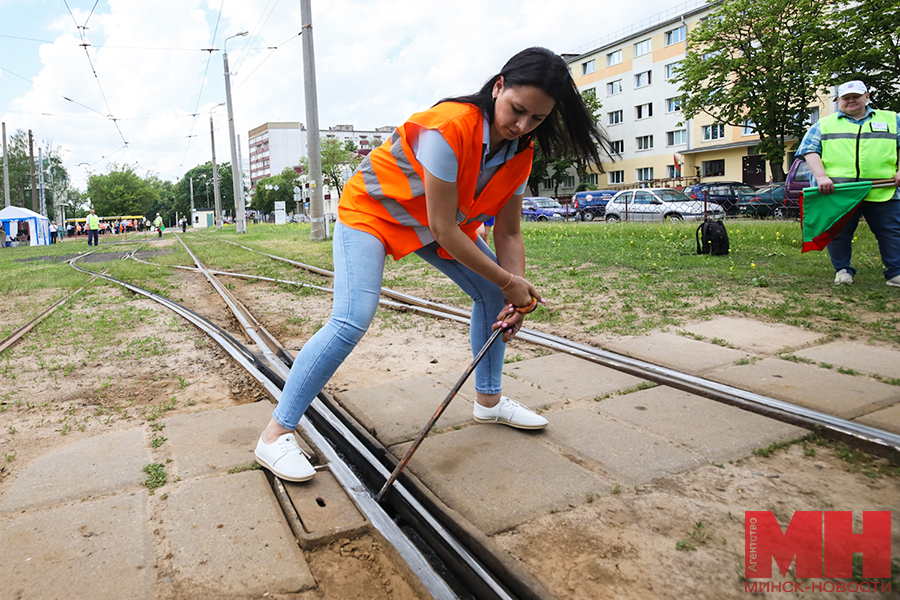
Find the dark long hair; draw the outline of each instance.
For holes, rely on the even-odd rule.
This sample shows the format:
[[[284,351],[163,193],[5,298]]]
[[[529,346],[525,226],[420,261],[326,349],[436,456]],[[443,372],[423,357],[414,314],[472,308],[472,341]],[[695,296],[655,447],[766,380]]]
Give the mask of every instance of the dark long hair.
[[[538,88],[555,100],[554,110],[533,131],[520,137],[519,152],[525,150],[533,140],[537,140],[539,149],[545,156],[554,157],[565,156],[593,164],[602,172],[601,152],[612,159],[611,147],[608,137],[595,121],[585,105],[575,85],[565,60],[545,47],[532,47],[518,53],[505,64],[500,72],[489,79],[476,94],[445,99],[440,102],[456,102],[472,104],[481,108],[488,116],[490,123],[494,121],[494,102],[491,91],[499,78],[503,76],[505,88],[529,85]]]

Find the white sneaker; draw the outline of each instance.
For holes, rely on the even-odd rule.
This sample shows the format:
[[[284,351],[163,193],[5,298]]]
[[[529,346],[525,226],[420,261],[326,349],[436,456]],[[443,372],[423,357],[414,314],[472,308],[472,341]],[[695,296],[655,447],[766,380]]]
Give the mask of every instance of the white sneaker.
[[[853,277],[851,273],[845,269],[841,269],[835,274],[834,285],[839,285],[843,284],[848,285],[853,285]]]
[[[900,275],[898,275],[886,281],[886,285],[896,287],[900,287]]]
[[[280,436],[271,444],[264,443],[261,436],[255,450],[255,456],[258,462],[278,477],[288,481],[298,482],[309,480],[315,475],[315,471],[308,459],[308,455],[300,448],[294,436],[293,431]]]
[[[474,418],[477,423],[499,423],[522,429],[543,429],[548,425],[548,421],[520,403],[502,395],[500,401],[494,407],[488,408],[481,405],[476,401],[474,405]]]

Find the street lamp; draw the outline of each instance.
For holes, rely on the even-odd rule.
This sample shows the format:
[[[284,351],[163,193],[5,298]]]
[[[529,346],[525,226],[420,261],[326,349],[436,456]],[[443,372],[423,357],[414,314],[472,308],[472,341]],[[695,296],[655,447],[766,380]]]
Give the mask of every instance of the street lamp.
[[[246,31],[226,38],[223,44],[223,52],[226,98],[229,128],[229,139],[231,151],[232,176],[236,213],[236,233],[241,234],[246,232],[246,220],[241,171],[241,166],[238,162],[233,117],[230,82],[230,76],[227,53],[227,41],[235,37],[243,37],[248,35],[250,31]]]

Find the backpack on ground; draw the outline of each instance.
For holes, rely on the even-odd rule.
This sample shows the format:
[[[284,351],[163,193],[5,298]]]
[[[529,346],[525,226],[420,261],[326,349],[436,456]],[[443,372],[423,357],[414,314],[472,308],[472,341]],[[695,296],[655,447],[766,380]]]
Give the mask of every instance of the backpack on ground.
[[[697,251],[698,254],[710,254],[715,256],[724,255],[728,255],[730,246],[727,231],[723,222],[716,220],[706,220],[696,229]]]

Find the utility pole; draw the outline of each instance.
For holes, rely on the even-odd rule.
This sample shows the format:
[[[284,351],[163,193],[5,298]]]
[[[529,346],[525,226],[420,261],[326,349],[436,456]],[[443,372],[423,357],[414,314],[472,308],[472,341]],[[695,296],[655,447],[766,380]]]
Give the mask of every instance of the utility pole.
[[[5,203],[5,207],[9,207],[11,205],[9,180],[8,159],[6,128],[5,121],[2,124],[2,131],[3,163],[4,194]]]
[[[39,212],[39,203],[36,183],[35,179],[36,179],[34,159],[32,130],[29,130],[29,142],[30,164],[30,177],[31,185],[32,209],[35,213]]]
[[[319,133],[319,125],[317,105],[317,94],[311,12],[310,0],[300,0],[303,44],[304,80],[304,89],[308,129],[307,138],[308,162],[310,170],[309,176],[310,184],[310,207],[311,241],[320,241],[326,239],[328,226],[324,216],[324,205],[322,183],[322,172]]]
[[[215,148],[213,122],[212,116],[210,115],[211,144],[212,150],[213,181],[215,204],[215,214],[217,229],[222,229],[223,225],[222,206],[217,165],[215,155]]]
[[[236,212],[235,218],[236,230],[238,234],[246,233],[246,219],[241,177],[241,166],[238,160],[235,138],[231,95],[230,76],[227,53],[227,40],[236,37],[248,36],[249,30],[230,37],[226,39],[223,45],[223,49],[226,101],[229,129],[229,139],[231,154],[233,188]]]
[[[40,213],[43,216],[47,217],[46,200],[44,181],[44,165],[42,155],[42,148],[39,148],[39,160],[40,168],[38,176],[39,178],[39,191]]]

